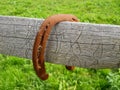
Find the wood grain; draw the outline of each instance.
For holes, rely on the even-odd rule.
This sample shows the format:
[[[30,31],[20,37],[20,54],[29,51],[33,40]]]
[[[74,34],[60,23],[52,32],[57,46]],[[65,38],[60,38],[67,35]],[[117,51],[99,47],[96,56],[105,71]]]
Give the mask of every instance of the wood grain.
[[[49,40],[47,46],[45,57],[47,62],[55,63],[58,64],[71,65],[88,68],[119,68],[120,66],[120,26],[118,25],[112,25],[98,24],[84,23],[78,22],[80,23],[72,22],[61,22],[54,27],[50,35]],[[11,16],[0,16],[0,53],[3,54],[21,57],[31,59],[32,55],[32,49],[34,41],[34,39],[39,28],[44,19],[27,18]]]

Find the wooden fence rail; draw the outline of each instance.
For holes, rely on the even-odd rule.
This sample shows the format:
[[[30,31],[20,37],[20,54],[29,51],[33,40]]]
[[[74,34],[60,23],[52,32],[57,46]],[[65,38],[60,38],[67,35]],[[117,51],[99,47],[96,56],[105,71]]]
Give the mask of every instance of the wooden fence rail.
[[[50,62],[58,64],[72,65],[81,67],[90,68],[119,68],[120,66],[120,26],[118,25],[112,25],[98,24],[84,23],[78,22],[80,23],[70,22],[63,22],[58,24],[53,28],[53,29],[49,38],[47,46],[46,53],[45,57],[47,62]],[[32,55],[32,50],[34,39],[39,28],[44,19],[27,18],[10,16],[0,16],[0,53],[3,54],[21,57],[31,59]]]

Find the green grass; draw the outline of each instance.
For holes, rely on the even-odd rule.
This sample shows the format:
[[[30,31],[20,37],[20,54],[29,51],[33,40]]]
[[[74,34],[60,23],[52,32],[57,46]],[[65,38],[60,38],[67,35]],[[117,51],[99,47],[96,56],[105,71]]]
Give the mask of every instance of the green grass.
[[[118,82],[118,81],[120,78],[119,73],[120,73],[120,69],[118,72],[113,73],[110,69],[99,70],[89,69],[77,68],[73,71],[71,72],[66,70],[64,66],[60,65],[57,65],[46,63],[47,72],[48,72],[50,76],[48,80],[44,81],[40,80],[36,75],[33,69],[32,63],[30,60],[13,57],[3,56],[5,55],[0,55],[0,90],[103,90],[113,88],[114,83],[117,83],[117,89],[119,85]],[[114,74],[116,79],[114,81]]]
[[[51,0],[34,0],[36,1],[30,0],[0,0],[0,14],[3,15],[13,15],[17,16],[32,17],[41,18],[45,18],[50,15],[61,13],[68,13],[76,15],[80,20],[80,21],[85,22],[103,23],[116,24],[120,24],[120,1],[118,0]]]
[[[30,60],[2,55],[0,55],[0,90],[120,90],[120,69],[110,70],[112,69],[98,69],[100,70],[90,69],[76,68],[75,70],[71,72],[66,70],[65,67],[61,65],[57,65],[46,63],[47,72],[48,72],[50,76],[48,80],[44,81],[40,80],[36,75],[33,69],[32,63]],[[3,15],[30,17],[39,18],[45,18],[50,15],[61,13],[68,13],[76,15],[80,20],[82,22],[102,23],[111,24],[116,24],[120,25],[120,1],[118,0],[0,0],[0,14]]]

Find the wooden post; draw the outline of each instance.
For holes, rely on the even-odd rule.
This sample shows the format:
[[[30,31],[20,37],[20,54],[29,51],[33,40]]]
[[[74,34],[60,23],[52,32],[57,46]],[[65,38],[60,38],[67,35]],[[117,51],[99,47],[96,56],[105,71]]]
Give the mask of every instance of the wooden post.
[[[116,25],[95,24],[88,23],[84,23],[78,22],[80,23],[70,22],[64,22],[57,24],[53,29],[49,38],[49,40],[47,46],[46,53],[45,57],[47,62],[50,62],[58,64],[72,65],[81,67],[90,68],[116,68],[120,67],[120,26]],[[28,18],[5,16],[0,16],[0,53],[3,54],[21,57],[31,59],[32,55],[32,50],[34,39],[39,28],[39,27],[43,21],[43,19]]]

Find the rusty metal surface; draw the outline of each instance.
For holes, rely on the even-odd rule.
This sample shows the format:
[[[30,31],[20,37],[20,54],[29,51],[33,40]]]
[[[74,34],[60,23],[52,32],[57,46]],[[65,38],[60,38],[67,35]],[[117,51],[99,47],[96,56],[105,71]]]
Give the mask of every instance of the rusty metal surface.
[[[57,14],[59,15],[54,15],[49,17],[46,19],[45,20],[40,27],[40,28],[36,36],[34,44],[33,51],[32,59],[34,68],[36,72],[36,73],[40,79],[45,80],[48,78],[48,74],[46,72],[44,61],[44,55],[47,41],[53,26],[60,22],[65,21],[78,22],[79,20],[74,15],[66,14]],[[67,66],[65,67],[69,70],[73,70],[74,68],[74,66]]]

